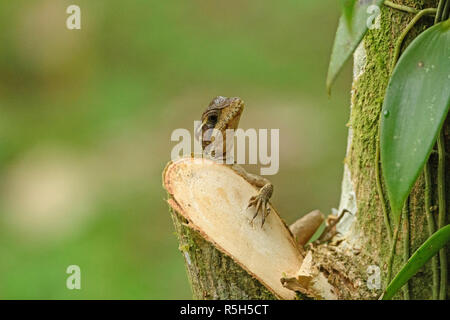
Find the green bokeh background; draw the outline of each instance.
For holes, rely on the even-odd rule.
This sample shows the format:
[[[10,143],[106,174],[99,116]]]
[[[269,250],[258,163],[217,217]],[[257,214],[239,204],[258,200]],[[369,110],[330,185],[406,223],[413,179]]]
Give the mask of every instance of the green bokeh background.
[[[191,299],[182,256],[179,252],[161,183],[161,173],[176,142],[170,141],[171,132],[177,128],[191,128],[211,99],[216,95],[239,96],[246,101],[246,110],[241,119],[242,128],[280,128],[280,169],[277,175],[268,177],[275,185],[273,203],[288,224],[316,207],[326,213],[338,205],[343,160],[345,155],[349,97],[350,66],[345,70],[329,100],[324,86],[328,61],[339,13],[338,2],[331,0],[240,1],[182,0],[153,1],[79,0],[13,0],[0,3],[0,299]],[[81,30],[67,30],[66,25],[66,9],[72,3],[81,7]],[[81,290],[67,290],[66,285],[66,268],[73,263],[81,268]],[[248,166],[249,171],[258,172],[258,166]]]

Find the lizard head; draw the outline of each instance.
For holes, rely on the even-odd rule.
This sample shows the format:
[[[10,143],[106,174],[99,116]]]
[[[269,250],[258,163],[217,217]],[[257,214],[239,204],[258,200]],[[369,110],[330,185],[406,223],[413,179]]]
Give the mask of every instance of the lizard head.
[[[203,137],[202,142],[202,148],[203,150],[210,144],[214,142],[214,137],[210,136],[213,134],[213,128],[221,132],[223,138],[224,154],[226,151],[226,129],[237,129],[242,112],[244,108],[244,102],[238,97],[227,98],[222,96],[218,96],[212,100],[207,108],[202,115],[201,124],[197,130],[196,135],[198,140],[200,134]]]

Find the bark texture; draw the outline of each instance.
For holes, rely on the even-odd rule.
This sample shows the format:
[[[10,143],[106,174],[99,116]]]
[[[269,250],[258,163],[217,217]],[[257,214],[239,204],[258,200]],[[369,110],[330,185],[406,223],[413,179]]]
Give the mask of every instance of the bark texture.
[[[240,299],[253,300],[251,299],[269,300],[277,298],[257,280],[250,275],[229,257],[214,247],[211,243],[207,241],[197,232],[186,226],[187,220],[177,213],[174,209],[170,209],[179,243],[179,248],[185,259],[185,264],[189,281],[191,285],[194,299],[211,300],[219,300]]]

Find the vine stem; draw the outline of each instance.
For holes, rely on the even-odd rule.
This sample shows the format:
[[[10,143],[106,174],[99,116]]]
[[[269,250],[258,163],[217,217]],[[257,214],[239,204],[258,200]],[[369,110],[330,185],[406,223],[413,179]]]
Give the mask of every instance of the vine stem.
[[[446,216],[445,171],[445,156],[446,158],[445,146],[444,129],[442,128],[437,139],[438,157],[437,182],[438,194],[438,205],[439,209],[438,218],[438,229],[443,228],[446,224]],[[445,246],[439,251],[440,269],[440,281],[439,300],[446,300],[447,286],[447,279],[448,275],[446,250]],[[446,16],[442,15],[449,0],[439,0],[438,9],[435,19],[435,24],[440,22]]]
[[[409,197],[408,197],[402,211],[403,219],[403,260],[404,264],[406,264],[409,258],[410,252],[410,234],[409,229],[410,231],[409,214]],[[404,298],[404,300],[410,300],[410,298],[409,281],[407,281],[403,288]]]
[[[380,120],[379,122],[378,131],[378,135],[376,143],[376,152],[375,167],[375,171],[376,185],[379,198],[383,212],[384,221],[387,232],[388,238],[390,243],[392,243],[392,231],[387,210],[387,207],[383,192],[381,181],[380,162]]]
[[[396,63],[400,54],[401,47],[404,39],[409,32],[412,28],[418,21],[422,17],[425,15],[433,13],[433,14],[437,12],[437,9],[433,8],[429,8],[421,10],[416,14],[416,15],[409,23],[400,35],[395,46],[394,51],[391,69],[391,71],[393,70]]]
[[[391,280],[392,274],[392,269],[393,259],[395,254],[396,244],[397,243],[399,230],[401,226],[400,226],[402,215],[403,214],[400,214],[397,222],[393,237],[393,240],[391,244],[390,254],[389,256],[387,268],[387,284],[389,284]]]
[[[400,227],[400,223],[402,214],[399,215],[399,221],[394,232],[393,238],[391,235],[391,228],[388,217],[386,204],[384,197],[381,183],[380,164],[380,135],[381,113],[378,125],[378,135],[376,147],[376,157],[375,161],[376,179],[377,190],[382,206],[384,216],[384,220],[391,246],[391,250],[388,262],[387,283],[391,281],[393,258],[396,244]],[[398,59],[403,41],[407,34],[422,16],[436,13],[436,8],[429,8],[418,11],[416,9],[400,5],[395,4],[389,1],[383,3],[396,9],[403,10],[412,13],[417,13],[415,17],[410,22],[405,29],[400,35],[395,46],[391,69],[391,73],[392,73]],[[409,256],[409,248],[407,253]],[[409,289],[408,291],[408,297],[409,295]]]
[[[441,21],[442,17],[442,14],[444,10],[444,7],[446,0],[440,0],[438,4],[437,12],[435,18],[434,24],[435,22],[435,24]]]
[[[385,5],[394,9],[410,13],[417,14],[420,10],[410,7],[403,5],[397,4],[387,0],[385,2],[384,0],[384,5]]]
[[[391,235],[391,228],[388,217],[386,204],[384,197],[381,183],[380,164],[380,142],[379,144],[381,117],[381,113],[378,126],[379,130],[376,148],[376,157],[375,161],[376,179],[377,191],[383,208],[384,220],[391,246],[391,250],[388,262],[388,268],[387,279],[389,284],[391,279],[393,258],[398,235],[402,213],[399,217],[399,222],[396,227],[393,237]],[[391,74],[396,64],[400,53],[402,42],[412,28],[422,16],[430,14],[435,14],[437,10],[434,8],[428,8],[419,11],[416,9],[396,4],[386,0],[384,3],[393,8],[413,13],[417,13],[415,17],[410,22],[405,29],[400,35],[398,39],[394,50],[394,54],[392,62]]]
[[[444,21],[450,18],[450,1],[448,0],[447,0],[444,7],[442,15],[442,21]]]
[[[446,215],[445,182],[445,149],[444,130],[442,129],[439,136],[437,140],[438,150],[438,169],[437,173],[438,185],[438,204],[439,208],[438,219],[438,225],[439,229],[444,227],[446,224]],[[448,274],[447,265],[446,248],[444,247],[439,251],[440,269],[440,286],[439,299],[444,300],[446,299],[447,284],[447,280]]]
[[[435,222],[430,210],[431,210],[431,177],[430,168],[428,162],[426,162],[424,168],[425,192],[425,210],[427,221],[429,237],[435,232]],[[438,259],[437,255],[432,258],[431,264],[432,262],[432,280],[433,284],[432,289],[432,296],[433,300],[437,300],[439,296],[439,282],[438,263]]]
[[[416,14],[400,35],[395,46],[391,66],[391,73],[392,73],[400,55],[401,47],[406,36],[416,23],[425,15],[435,15],[435,24],[443,19],[447,19],[449,14],[450,0],[440,0],[438,8],[429,8],[421,10],[393,3],[385,0],[384,4],[392,8],[410,13]],[[410,247],[409,238],[409,215],[407,201],[400,215],[399,214],[398,220],[391,243],[391,248],[387,268],[387,284],[391,281],[393,263],[400,225],[403,216],[404,220],[403,227],[403,259],[405,263],[408,260]],[[438,152],[439,156],[438,167],[438,192],[439,212],[438,225],[440,229],[445,226],[445,217],[446,213],[445,202],[445,148],[443,134],[443,129],[438,138]],[[437,256],[433,257],[432,263],[433,279],[433,298],[436,299],[439,291],[439,299],[445,300],[447,288],[447,267],[446,250],[444,248],[439,251],[439,256],[441,263],[441,281],[439,290],[439,282],[437,268]],[[428,164],[425,164],[425,207],[428,223],[428,230],[430,235],[434,233],[434,220],[430,212],[431,202],[431,197],[430,193],[431,185],[431,179]],[[378,137],[376,155],[376,178],[377,188],[380,199],[384,199],[382,191],[379,164],[380,160],[379,149],[379,134]],[[385,216],[385,223],[389,236],[390,228],[384,201],[383,202],[383,209]],[[409,287],[407,282],[404,288],[404,299],[410,299]]]

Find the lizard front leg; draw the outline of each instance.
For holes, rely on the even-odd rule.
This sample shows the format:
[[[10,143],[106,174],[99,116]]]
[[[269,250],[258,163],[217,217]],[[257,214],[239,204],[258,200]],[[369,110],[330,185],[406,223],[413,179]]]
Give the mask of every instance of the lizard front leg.
[[[251,221],[253,222],[260,212],[262,214],[262,220],[261,227],[263,227],[266,217],[270,214],[269,199],[271,198],[273,191],[273,186],[269,180],[263,177],[253,174],[247,172],[240,166],[236,164],[232,164],[232,169],[245,179],[246,181],[255,186],[260,188],[258,194],[250,198],[249,201],[248,207],[255,206],[256,211]]]

